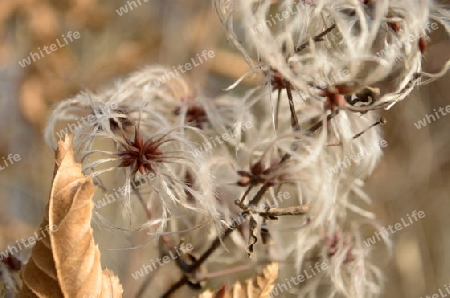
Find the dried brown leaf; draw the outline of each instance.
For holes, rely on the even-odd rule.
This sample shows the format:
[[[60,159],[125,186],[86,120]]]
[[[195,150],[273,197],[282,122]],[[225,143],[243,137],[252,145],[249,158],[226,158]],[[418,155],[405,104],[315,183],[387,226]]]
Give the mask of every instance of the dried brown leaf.
[[[56,164],[50,197],[46,210],[46,214],[41,224],[42,230],[47,226],[58,228],[38,242],[33,249],[31,258],[25,268],[23,275],[24,284],[19,297],[99,297],[103,298],[122,297],[122,287],[118,279],[113,273],[106,269],[102,271],[99,251],[93,240],[93,232],[90,225],[92,207],[93,209],[92,197],[96,189],[90,177],[85,177],[81,171],[81,165],[76,163],[73,156],[72,137],[66,136],[65,140],[59,142],[56,157]]]
[[[274,287],[273,283],[278,277],[278,262],[274,262],[265,267],[265,268],[261,274],[252,279],[247,279],[242,285],[240,282],[236,282],[232,288],[228,290],[223,286],[218,290],[214,293],[209,291],[209,290],[201,294],[198,298],[265,298],[270,297],[271,292]]]

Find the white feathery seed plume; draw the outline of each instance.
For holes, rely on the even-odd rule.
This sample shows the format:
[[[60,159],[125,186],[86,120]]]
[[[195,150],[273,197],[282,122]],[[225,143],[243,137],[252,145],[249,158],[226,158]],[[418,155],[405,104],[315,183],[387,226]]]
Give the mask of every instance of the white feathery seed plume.
[[[372,249],[363,244],[366,229],[381,231],[374,214],[369,211],[370,199],[364,192],[364,181],[374,170],[388,142],[382,140],[380,109],[387,109],[405,98],[414,88],[444,75],[450,66],[450,61],[436,74],[423,73],[421,62],[434,21],[450,33],[450,12],[431,0],[259,0],[252,1],[213,0],[219,18],[224,25],[227,38],[244,57],[251,71],[263,73],[265,81],[242,95],[224,93],[216,98],[208,98],[192,88],[182,76],[168,74],[174,70],[163,66],[147,66],[99,93],[82,93],[59,104],[51,116],[45,132],[46,141],[53,148],[63,132],[73,132],[77,158],[82,162],[84,171],[105,191],[123,190],[125,214],[133,214],[133,200],[141,201],[149,216],[140,226],[149,229],[151,235],[190,231],[179,238],[190,237],[195,246],[206,250],[216,233],[230,228],[239,230],[223,243],[227,249],[240,251],[231,255],[224,249],[205,264],[227,266],[242,260],[247,253],[253,257],[247,262],[254,266],[260,261],[274,260],[280,262],[280,270],[296,275],[319,261],[326,263],[327,269],[288,291],[298,297],[342,297],[378,297],[382,291],[382,273],[371,262]],[[149,176],[153,177],[146,185],[135,190],[129,186]],[[279,195],[288,194],[290,198],[278,202]],[[389,250],[392,244],[387,238],[382,240]],[[228,91],[240,84],[239,79]]]

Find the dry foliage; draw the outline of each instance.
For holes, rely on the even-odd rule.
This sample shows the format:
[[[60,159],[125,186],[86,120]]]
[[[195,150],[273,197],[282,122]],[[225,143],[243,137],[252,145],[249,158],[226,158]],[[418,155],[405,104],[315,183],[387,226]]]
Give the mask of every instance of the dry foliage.
[[[122,297],[122,287],[117,277],[110,271],[106,269],[102,271],[98,247],[94,243],[93,234],[90,224],[93,204],[91,199],[96,189],[90,177],[85,177],[81,172],[81,165],[75,162],[73,155],[72,137],[66,137],[65,141],[59,141],[56,156],[56,164],[50,197],[46,210],[46,214],[41,224],[41,228],[50,227],[58,227],[50,235],[37,242],[32,251],[32,255],[23,272],[23,280],[24,284],[19,297]]]
[[[270,297],[269,295],[273,288],[274,288],[273,283],[278,277],[278,263],[274,262],[266,267],[261,274],[252,279],[247,279],[242,285],[240,282],[236,282],[230,290],[227,290],[224,285],[220,289],[213,293],[209,291],[202,293],[198,298],[259,298]]]

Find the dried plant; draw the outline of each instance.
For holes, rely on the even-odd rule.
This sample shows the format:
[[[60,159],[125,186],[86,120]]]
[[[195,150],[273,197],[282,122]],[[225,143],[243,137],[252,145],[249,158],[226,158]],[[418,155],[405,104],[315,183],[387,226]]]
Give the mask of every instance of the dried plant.
[[[232,273],[255,269],[259,265],[274,261],[279,263],[280,272],[291,271],[294,277],[320,263],[326,268],[316,271],[312,278],[289,288],[289,292],[299,297],[376,297],[382,293],[382,272],[371,263],[371,248],[363,245],[364,233],[367,229],[380,230],[373,213],[367,210],[371,201],[363,189],[365,179],[371,174],[382,155],[383,140],[380,125],[386,120],[378,115],[380,109],[387,109],[403,99],[417,86],[428,83],[444,74],[450,66],[448,61],[437,74],[422,71],[422,55],[426,50],[431,19],[450,33],[450,12],[432,1],[358,0],[265,0],[249,1],[213,0],[229,40],[247,61],[250,71],[226,90],[231,91],[248,75],[259,72],[264,78],[260,85],[241,95],[224,95],[218,98],[209,98],[193,90],[183,78],[177,76],[163,84],[154,83],[171,69],[158,66],[145,68],[97,94],[86,92],[61,103],[52,114],[45,133],[48,144],[54,148],[60,127],[73,127],[75,156],[81,162],[84,174],[90,176],[103,192],[117,192],[124,206],[122,215],[130,222],[114,222],[95,212],[102,223],[117,230],[146,231],[150,240],[159,239],[163,245],[160,251],[163,255],[176,243],[190,242],[197,249],[176,262],[182,276],[178,282],[167,286],[161,297],[167,297],[185,285],[193,289],[213,286],[213,277],[222,276],[221,284],[234,283]],[[205,294],[201,297],[244,297],[243,294],[231,294],[222,289],[214,294]],[[249,297],[267,297],[272,289]],[[142,296],[149,283],[145,282],[136,297]],[[86,117],[89,121],[72,126],[80,117]],[[278,200],[286,192],[289,199]],[[234,286],[232,292],[245,291]],[[388,249],[392,244],[384,238]]]
[[[46,215],[41,224],[42,229],[46,227],[50,234],[37,243],[33,249],[32,254],[23,271],[23,285],[19,297],[80,297],[84,296],[105,297],[122,297],[122,288],[117,277],[109,269],[102,270],[99,248],[94,244],[93,232],[90,226],[91,214],[93,203],[91,199],[95,189],[91,177],[85,177],[81,172],[81,166],[74,161],[72,147],[72,140],[70,136],[66,136],[65,140],[59,143],[57,151],[55,171],[50,198],[47,206]]]

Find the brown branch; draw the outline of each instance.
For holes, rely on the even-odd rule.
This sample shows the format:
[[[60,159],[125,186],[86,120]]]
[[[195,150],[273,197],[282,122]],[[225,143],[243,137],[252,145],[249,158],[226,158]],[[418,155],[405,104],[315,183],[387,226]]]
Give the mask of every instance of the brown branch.
[[[187,275],[184,275],[178,282],[171,286],[171,288],[162,295],[161,298],[167,298],[173,293],[184,285],[188,283],[189,280]]]
[[[245,192],[242,197],[240,201],[235,202],[237,206],[238,205],[241,209],[244,209],[245,208],[244,203],[245,199],[250,192],[253,188],[253,185],[250,185]]]
[[[383,117],[381,117],[378,121],[374,123],[359,133],[353,136],[353,139],[355,139],[359,137],[365,133],[365,132],[374,127],[378,125],[382,124],[382,125],[386,123],[386,119]]]
[[[290,83],[288,81],[286,84],[286,90],[288,98],[291,115],[291,125],[294,131],[299,131],[300,129],[300,128],[297,117],[293,100],[292,91],[292,87]]]
[[[231,234],[235,230],[235,226],[234,228],[228,228],[222,235],[217,237],[212,243],[206,252],[203,253],[199,259],[195,261],[195,263],[186,267],[185,273],[191,273],[198,269],[215,250],[219,247],[221,242]],[[189,280],[187,275],[184,275],[178,282],[171,286],[171,288],[162,295],[161,298],[167,298],[173,293],[184,285],[188,283]],[[236,227],[240,225],[239,223]]]
[[[281,99],[281,94],[282,88],[278,89],[277,101],[275,113],[275,128],[276,132],[278,130],[279,114],[280,105]]]
[[[267,210],[261,212],[255,211],[253,212],[257,213],[262,216],[267,217],[281,216],[290,215],[304,215],[308,213],[310,208],[310,204],[304,204],[304,205],[282,208],[271,208]]]
[[[244,264],[246,265],[241,265],[228,269],[226,269],[211,273],[207,273],[199,275],[198,276],[198,280],[205,280],[209,278],[214,278],[223,276],[231,274],[240,272],[254,268],[257,265],[253,264]]]
[[[313,38],[313,41],[318,42],[318,41],[322,41],[324,36],[325,36],[330,32],[336,27],[336,24],[333,24],[324,31]],[[307,47],[309,42],[306,42],[296,48],[295,49],[295,53],[297,53],[301,51]]]
[[[307,130],[308,133],[312,133],[319,129],[321,126],[322,128],[322,121],[320,121],[318,122],[312,126]],[[339,113],[339,110],[335,110],[333,111],[327,115],[327,122],[329,122],[333,117]]]

